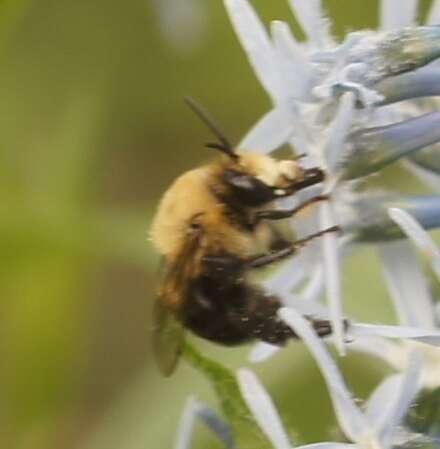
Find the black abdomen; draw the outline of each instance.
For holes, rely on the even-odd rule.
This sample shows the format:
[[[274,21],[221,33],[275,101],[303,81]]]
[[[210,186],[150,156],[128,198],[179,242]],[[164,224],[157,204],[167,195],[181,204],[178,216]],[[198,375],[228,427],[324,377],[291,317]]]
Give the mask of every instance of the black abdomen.
[[[278,318],[277,311],[282,305],[277,297],[265,294],[264,291],[239,279],[230,279],[202,276],[192,282],[188,292],[187,303],[188,307],[184,308],[184,314],[181,318],[185,325],[196,334],[206,339],[225,345],[237,345],[251,340],[257,339],[271,343],[281,345],[285,343],[287,339],[296,337],[292,330]]]

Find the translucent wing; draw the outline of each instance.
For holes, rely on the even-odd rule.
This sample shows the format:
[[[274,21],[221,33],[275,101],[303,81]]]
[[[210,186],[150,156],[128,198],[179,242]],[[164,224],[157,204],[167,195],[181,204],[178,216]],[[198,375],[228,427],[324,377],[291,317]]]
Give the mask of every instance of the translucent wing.
[[[185,333],[185,329],[177,317],[181,313],[177,311],[184,309],[187,296],[188,286],[197,269],[196,260],[200,260],[197,255],[199,240],[202,232],[201,228],[188,235],[184,246],[180,254],[173,263],[166,263],[163,267],[163,277],[162,284],[159,290],[159,296],[154,306],[153,315],[153,349],[158,364],[161,371],[164,376],[170,376],[174,371],[181,353],[183,345]]]
[[[170,376],[174,371],[181,353],[182,349],[185,331],[182,325],[174,316],[170,310],[162,300],[158,298],[155,303],[153,313],[153,319],[154,325],[152,338],[154,354],[160,370],[165,377]]]

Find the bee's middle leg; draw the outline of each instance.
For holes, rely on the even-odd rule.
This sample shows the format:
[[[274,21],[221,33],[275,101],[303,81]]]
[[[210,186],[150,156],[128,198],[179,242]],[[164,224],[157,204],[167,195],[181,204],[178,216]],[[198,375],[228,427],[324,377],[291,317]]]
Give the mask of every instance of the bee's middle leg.
[[[287,242],[285,246],[277,250],[265,254],[261,254],[254,256],[247,260],[247,268],[257,268],[266,266],[289,257],[305,246],[311,241],[328,233],[341,231],[339,226],[332,226],[293,242]]]

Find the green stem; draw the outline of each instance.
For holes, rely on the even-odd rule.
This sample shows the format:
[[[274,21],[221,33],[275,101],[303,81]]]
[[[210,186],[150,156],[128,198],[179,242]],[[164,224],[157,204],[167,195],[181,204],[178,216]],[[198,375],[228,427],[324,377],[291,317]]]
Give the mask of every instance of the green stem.
[[[233,372],[217,362],[204,356],[199,352],[190,343],[186,342],[183,349],[183,358],[191,365],[203,374],[212,384],[219,400],[223,412],[231,427],[237,449],[271,449],[272,445],[260,429],[247,405],[243,399],[235,376]]]

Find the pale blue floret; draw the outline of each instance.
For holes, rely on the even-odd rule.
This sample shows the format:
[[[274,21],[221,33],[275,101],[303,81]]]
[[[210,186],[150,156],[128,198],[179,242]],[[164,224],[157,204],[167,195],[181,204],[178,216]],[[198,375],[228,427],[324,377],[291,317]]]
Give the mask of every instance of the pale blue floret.
[[[235,446],[230,426],[210,408],[191,396],[187,400],[181,417],[174,449],[189,449],[191,446],[193,428],[197,420],[205,424],[217,437],[224,445],[226,449],[235,449]]]
[[[440,96],[440,67],[436,66],[428,66],[428,67],[394,77],[385,79],[377,84],[375,87],[376,92],[382,96],[382,100],[377,101],[374,106],[379,106],[416,98]]]
[[[344,232],[352,235],[355,241],[366,242],[376,242],[378,243],[405,237],[401,230],[391,219],[388,214],[388,208],[401,208],[414,215],[424,228],[431,229],[440,227],[440,195],[406,195],[375,193],[376,194],[348,195],[351,197],[345,200],[341,213],[344,217],[341,223]]]
[[[390,125],[362,129],[353,133],[347,138],[345,154],[341,169],[345,179],[359,178],[373,173],[403,157],[410,155],[411,153],[440,141],[440,111],[428,113],[418,117]]]

